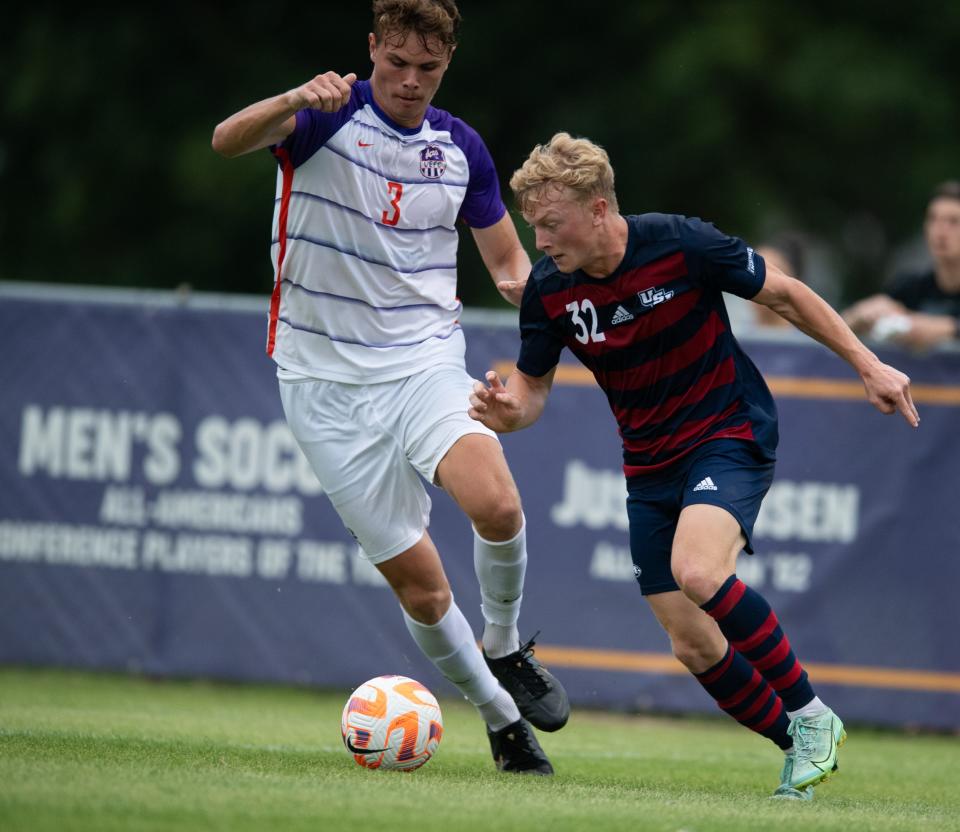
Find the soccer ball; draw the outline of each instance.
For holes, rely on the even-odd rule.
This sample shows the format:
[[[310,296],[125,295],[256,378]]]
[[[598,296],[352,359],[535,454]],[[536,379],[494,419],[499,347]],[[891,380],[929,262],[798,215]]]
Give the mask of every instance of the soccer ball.
[[[418,768],[427,762],[435,752],[442,738],[443,730],[441,711],[436,699],[427,688],[415,680],[402,676],[378,676],[357,688],[349,698],[342,712],[341,731],[345,747],[357,764],[365,768],[409,771]]]

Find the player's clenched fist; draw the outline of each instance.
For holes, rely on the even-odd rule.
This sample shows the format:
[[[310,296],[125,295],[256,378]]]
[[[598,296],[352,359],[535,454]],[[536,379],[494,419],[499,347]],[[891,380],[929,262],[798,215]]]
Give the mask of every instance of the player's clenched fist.
[[[316,77],[288,93],[291,108],[298,111],[309,108],[331,113],[337,111],[345,105],[350,99],[352,86],[357,79],[357,75],[353,72],[341,77],[337,72],[329,71]]]

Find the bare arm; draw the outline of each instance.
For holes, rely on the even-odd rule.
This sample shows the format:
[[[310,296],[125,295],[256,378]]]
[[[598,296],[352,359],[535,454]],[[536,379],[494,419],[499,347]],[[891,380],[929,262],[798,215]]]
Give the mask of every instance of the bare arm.
[[[920,351],[927,350],[944,343],[949,343],[957,337],[957,320],[949,315],[924,313],[911,311],[897,301],[886,295],[873,295],[858,302],[843,313],[843,318],[854,331],[876,340],[893,342],[907,348]]]
[[[216,126],[212,140],[212,147],[218,153],[228,158],[232,158],[282,142],[295,129],[295,114],[301,109],[312,108],[327,112],[336,112],[349,101],[356,76],[354,72],[342,77],[334,72],[326,72],[301,86],[282,94],[253,104],[236,113]]]
[[[901,345],[916,350],[928,350],[938,345],[953,342],[958,336],[958,322],[956,318],[943,314],[931,314],[919,312],[907,312],[906,316],[909,327],[905,332],[892,336],[892,340]]]
[[[496,371],[486,372],[486,380],[489,386],[477,381],[470,399],[471,406],[468,412],[470,416],[498,433],[512,432],[528,426],[537,420],[542,413],[553,382],[556,367],[542,377],[529,376],[517,370],[512,373],[504,387]]]
[[[530,259],[520,242],[512,219],[507,212],[498,222],[486,228],[471,230],[484,263],[502,296],[513,305],[519,307],[526,281],[531,269]]]
[[[852,305],[843,312],[843,319],[856,334],[869,335],[871,331],[881,319],[905,315],[907,311],[904,306],[887,295],[883,294],[876,294],[861,300]]]
[[[775,266],[768,263],[765,284],[753,301],[768,307],[802,331],[829,348],[846,361],[857,371],[864,383],[868,400],[882,412],[888,414],[899,412],[914,427],[919,425],[919,417],[910,392],[910,379],[898,370],[881,362],[856,336],[839,315],[821,298],[804,284],[788,276]]]

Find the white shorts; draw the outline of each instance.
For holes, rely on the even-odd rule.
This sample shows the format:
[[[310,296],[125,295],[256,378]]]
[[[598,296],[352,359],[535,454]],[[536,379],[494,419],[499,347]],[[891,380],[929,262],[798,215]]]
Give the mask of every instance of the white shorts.
[[[467,415],[473,381],[462,367],[439,366],[402,379],[368,385],[313,379],[279,381],[280,396],[289,426],[340,517],[371,563],[379,563],[404,552],[420,540],[428,524],[431,504],[423,480],[434,484],[437,466],[456,441],[464,435],[478,433],[497,438],[495,433]]]

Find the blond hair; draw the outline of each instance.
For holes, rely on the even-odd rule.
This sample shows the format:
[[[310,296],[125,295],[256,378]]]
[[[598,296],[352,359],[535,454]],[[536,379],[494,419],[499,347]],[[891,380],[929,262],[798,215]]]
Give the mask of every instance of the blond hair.
[[[607,152],[600,146],[584,138],[574,138],[566,132],[558,132],[546,144],[536,146],[522,166],[511,176],[510,185],[522,213],[539,203],[547,190],[565,186],[575,192],[578,199],[584,201],[594,197],[605,198],[612,210],[617,211],[618,205],[614,187],[614,174]]]

